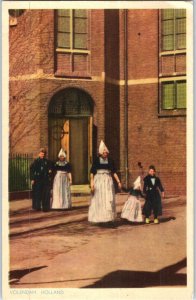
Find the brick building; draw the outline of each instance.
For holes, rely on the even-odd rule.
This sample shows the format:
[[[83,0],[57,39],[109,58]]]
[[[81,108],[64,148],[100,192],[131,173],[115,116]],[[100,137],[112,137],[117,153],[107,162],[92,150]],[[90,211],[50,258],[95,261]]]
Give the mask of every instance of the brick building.
[[[125,186],[131,186],[133,179],[139,174],[138,162],[142,163],[146,173],[149,164],[154,164],[169,195],[186,194],[186,9],[132,9],[128,10],[114,9],[76,10],[10,10],[9,30],[10,120],[10,152],[30,153],[37,154],[40,147],[45,146],[48,150],[49,159],[56,160],[60,146],[67,150],[69,159],[73,166],[73,181],[78,191],[88,185],[89,170],[92,159],[96,154],[100,139],[104,140],[110,151],[111,156],[115,159],[119,174]]]

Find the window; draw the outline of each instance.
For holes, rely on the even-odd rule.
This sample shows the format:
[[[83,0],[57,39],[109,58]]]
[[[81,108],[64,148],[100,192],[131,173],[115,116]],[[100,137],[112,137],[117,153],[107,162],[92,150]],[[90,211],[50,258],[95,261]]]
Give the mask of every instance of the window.
[[[85,50],[88,48],[87,41],[88,30],[87,17],[87,10],[79,9],[73,10],[69,10],[65,9],[67,10],[58,10],[57,13],[57,48],[72,49],[72,50],[77,49]]]
[[[168,82],[163,82],[161,83],[162,105],[161,109],[164,110],[170,110],[185,109],[186,107],[186,81],[166,81]]]
[[[181,50],[186,48],[186,10],[184,9],[163,9],[161,14],[162,32],[162,51],[168,51]]]
[[[186,116],[186,9],[160,9],[160,20],[159,34],[160,38],[159,49],[159,105],[158,115],[159,117],[178,116]]]
[[[88,37],[89,33],[89,22],[90,10],[78,9],[73,10],[65,9],[56,10],[56,21],[55,25],[56,35],[56,45],[55,68],[55,76],[62,77],[86,78],[90,78],[90,46]]]

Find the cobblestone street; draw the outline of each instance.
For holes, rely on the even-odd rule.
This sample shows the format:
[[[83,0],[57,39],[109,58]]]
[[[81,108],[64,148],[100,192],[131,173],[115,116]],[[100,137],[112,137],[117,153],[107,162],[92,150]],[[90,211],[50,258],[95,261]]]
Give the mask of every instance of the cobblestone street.
[[[69,210],[44,212],[36,212],[31,210],[31,200],[10,201],[10,288],[62,288],[71,287],[84,288],[91,287],[117,288],[124,287],[129,288],[140,287],[186,286],[186,197],[167,198],[163,200],[163,215],[160,219],[160,224],[131,224],[120,219],[120,213],[123,205],[127,198],[127,194],[117,194],[116,199],[118,216],[115,228],[95,226],[90,225],[87,220],[89,197],[74,197],[73,202],[73,208]]]

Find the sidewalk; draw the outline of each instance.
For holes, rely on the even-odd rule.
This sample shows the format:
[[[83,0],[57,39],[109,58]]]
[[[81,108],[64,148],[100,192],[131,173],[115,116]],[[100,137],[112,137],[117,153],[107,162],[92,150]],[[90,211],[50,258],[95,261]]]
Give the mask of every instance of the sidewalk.
[[[186,204],[185,197],[170,198],[163,201],[163,214],[160,224],[156,225],[152,224],[148,225],[144,224],[131,225],[121,220],[119,215],[128,195],[117,194],[116,198],[118,216],[116,228],[107,228],[89,225],[87,219],[89,196],[73,199],[73,209],[68,211],[35,212],[31,210],[31,200],[11,201],[10,206],[10,243],[11,265],[10,279],[11,287],[29,288],[50,287],[134,287],[159,286],[186,286],[186,222],[185,218],[186,212]]]

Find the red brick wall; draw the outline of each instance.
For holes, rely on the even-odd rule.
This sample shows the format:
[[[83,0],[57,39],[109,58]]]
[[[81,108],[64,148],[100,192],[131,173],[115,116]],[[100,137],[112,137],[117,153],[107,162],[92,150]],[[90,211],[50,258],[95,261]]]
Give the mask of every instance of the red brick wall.
[[[39,80],[25,80],[21,81],[14,81],[10,82],[10,88],[9,111],[10,111],[9,118],[10,152],[27,153],[36,153],[40,147],[40,136],[42,132],[40,125],[40,84]]]
[[[104,21],[104,10],[98,10],[94,9],[92,10],[91,11],[91,25],[90,36],[91,44],[90,42],[91,58],[90,62],[91,64],[91,75],[94,76],[101,76],[104,71],[104,65],[105,61],[104,54],[105,56],[104,49]]]
[[[129,123],[128,127],[129,137],[129,161],[130,181],[134,180],[138,173],[137,161],[141,161],[147,174],[149,164],[155,164],[158,173],[161,177],[166,190],[167,194],[185,194],[186,190],[186,120],[184,117],[174,118],[158,118],[157,114],[158,98],[158,88],[157,84],[150,84],[146,85],[137,85],[129,87]]]
[[[10,76],[13,76],[38,73],[36,72],[40,69],[43,69],[45,73],[53,73],[54,67],[54,31],[53,27],[54,11],[52,10],[25,10],[24,14],[17,18],[17,25],[10,28],[9,32],[10,60]]]
[[[125,134],[124,129],[124,21],[124,11],[111,10],[106,12],[102,10],[92,10],[90,22],[90,56],[89,65],[90,73],[93,79],[78,79],[54,78],[54,12],[50,10],[39,10],[27,11],[19,17],[17,26],[10,27],[10,74],[11,78],[10,85],[10,150],[14,152],[32,152],[36,155],[40,146],[48,146],[48,105],[54,94],[60,90],[69,87],[81,88],[91,95],[94,102],[94,111],[93,122],[97,129],[97,146],[98,148],[100,139],[104,139],[119,167],[124,181],[125,152],[124,141]],[[130,186],[139,172],[136,162],[141,161],[146,173],[149,165],[154,163],[166,189],[166,194],[173,195],[186,194],[186,117],[158,117],[158,83],[145,83],[145,79],[158,79],[158,64],[159,60],[158,37],[158,10],[128,10],[128,77],[129,81],[128,92],[128,150],[129,184]],[[178,56],[177,63],[179,72],[184,71],[184,57]],[[78,60],[75,67],[80,71],[82,67]],[[107,78],[115,79],[115,83],[108,83]],[[105,71],[106,83],[101,79]],[[25,74],[22,79],[12,77]],[[39,77],[34,76],[38,72]]]
[[[158,175],[161,177],[166,190],[166,194],[173,195],[186,194],[186,117],[158,118],[158,103],[159,99],[158,92],[158,83],[146,84],[138,81],[136,85],[134,82],[128,87],[128,97],[129,101],[128,114],[129,155],[129,163],[130,185],[138,174],[139,170],[136,162],[141,161],[147,174],[149,164],[153,164],[156,166]],[[158,13],[156,10],[140,11],[137,10],[129,12],[129,28],[134,28],[129,35],[129,55],[128,59],[129,67],[129,79],[142,79],[151,78],[158,79]],[[170,63],[167,67],[170,68]]]
[[[128,49],[129,53],[128,62],[128,79],[135,79],[152,78],[158,76],[158,34],[158,11],[151,9],[144,10],[140,9],[141,10],[135,9],[137,10],[128,10]]]
[[[54,94],[61,89],[72,86],[83,89],[92,95],[93,100],[95,104],[94,111],[94,125],[97,126],[97,135],[98,141],[105,138],[104,125],[105,127],[104,113],[105,109],[104,96],[104,83],[87,80],[62,80],[54,77],[50,79],[41,79],[46,74],[54,75],[54,56],[55,52],[54,39],[54,10],[26,10],[23,15],[18,18],[17,26],[10,27],[10,75],[12,79],[10,83],[10,147],[11,151],[26,152],[31,152],[36,153],[40,146],[48,146],[48,108],[49,102]],[[90,34],[91,42],[90,49],[92,58],[88,63],[93,76],[101,76],[104,71],[104,10],[92,10],[90,20]],[[78,71],[82,71],[81,61],[78,55],[73,66]],[[13,76],[23,75],[23,80],[15,78],[13,82]],[[41,75],[35,74],[41,69],[42,71]],[[97,153],[97,148],[93,150]]]

